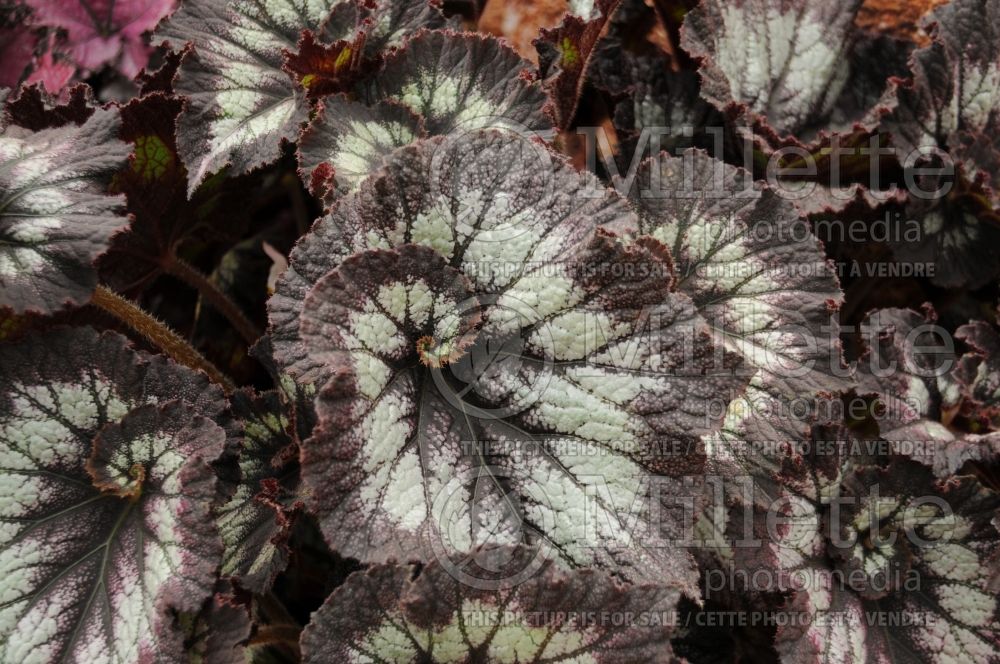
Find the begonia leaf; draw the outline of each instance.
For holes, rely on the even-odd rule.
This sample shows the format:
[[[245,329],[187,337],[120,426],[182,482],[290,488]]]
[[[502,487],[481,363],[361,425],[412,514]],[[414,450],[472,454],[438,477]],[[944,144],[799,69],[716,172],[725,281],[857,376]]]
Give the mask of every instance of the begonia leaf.
[[[435,562],[422,569],[414,579],[411,567],[382,565],[352,575],[322,606],[302,635],[303,661],[309,664],[330,662],[419,661],[427,664],[460,661],[485,661],[502,663],[575,661],[603,664],[634,662],[664,663],[674,661],[669,644],[673,599],[669,591],[653,586],[623,587],[607,575],[589,569],[566,574],[547,564],[534,577],[518,585],[503,579],[503,571],[517,568],[525,553],[500,551],[479,554],[480,558],[497,559],[478,563],[496,571],[489,580],[498,588],[480,588],[460,583],[445,566]]]
[[[128,154],[128,146],[117,139],[118,115],[111,111],[98,111],[80,127],[70,125],[33,132],[12,125],[5,128],[0,138],[0,307],[11,308],[17,313],[28,311],[53,313],[67,306],[87,303],[97,282],[97,271],[93,262],[107,249],[111,236],[125,224],[122,197],[107,195],[107,186],[113,174],[123,165]]]
[[[693,499],[698,492],[682,478],[700,469],[699,432],[711,431],[723,413],[709,414],[712,399],[742,389],[737,357],[717,350],[688,297],[673,292],[669,252],[655,240],[629,247],[597,225],[633,218],[624,202],[606,190],[583,195],[594,182],[574,172],[541,145],[500,130],[420,142],[396,153],[381,173],[341,200],[297,248],[269,306],[277,365],[295,381],[316,390],[319,428],[303,446],[303,479],[310,492],[308,502],[334,549],[362,560],[461,555],[485,541],[532,544],[569,566],[608,566],[627,578],[655,578],[690,593],[693,570],[688,552],[664,544],[681,533],[674,515],[661,520],[641,543],[633,529],[664,501]],[[598,492],[596,541],[581,546],[582,524],[570,517],[590,491]]]
[[[227,434],[220,424],[225,404],[221,391],[204,377],[165,359],[133,351],[122,336],[79,328],[56,331],[0,349],[3,394],[0,398],[0,475],[5,494],[0,562],[6,589],[0,616],[0,658],[10,661],[141,662],[176,643],[165,616],[168,609],[195,612],[212,592],[223,545],[210,513],[219,494],[211,464],[227,447]]]

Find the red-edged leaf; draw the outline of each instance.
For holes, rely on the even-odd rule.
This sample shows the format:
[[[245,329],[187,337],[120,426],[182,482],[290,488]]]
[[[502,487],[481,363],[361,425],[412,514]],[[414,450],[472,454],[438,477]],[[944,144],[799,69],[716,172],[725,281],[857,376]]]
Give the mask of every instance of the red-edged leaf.
[[[4,536],[0,539],[0,569],[8,587],[0,622],[0,659],[11,661],[39,658],[43,661],[110,661],[138,663],[176,640],[164,614],[168,608],[195,613],[211,593],[223,546],[210,512],[218,496],[215,476],[208,464],[221,455],[228,439],[219,423],[225,404],[221,391],[202,376],[169,361],[133,351],[122,336],[80,328],[57,331],[0,349],[0,457],[0,476],[9,499],[3,507]]]
[[[958,172],[947,196],[911,196],[906,215],[921,222],[922,232],[918,242],[899,243],[895,253],[904,261],[934,264],[933,283],[946,288],[982,286],[996,277],[998,261],[996,247],[1000,237],[994,210],[1000,203],[1000,79],[1000,4],[993,0],[957,0],[936,10],[928,20],[936,24],[933,43],[913,53],[910,80],[897,82],[898,107],[882,122],[882,129],[890,133],[901,158],[913,166],[915,158],[935,151],[947,151]],[[930,193],[939,189],[937,178],[926,174],[917,179],[919,189]]]
[[[365,34],[364,55],[371,60],[381,59],[388,51],[399,48],[408,37],[426,29],[442,29],[455,21],[446,21],[441,11],[440,4],[432,0],[346,0],[335,5],[322,27],[320,34],[323,42],[332,43],[342,40],[353,40],[360,31]]]
[[[239,175],[278,159],[282,143],[296,140],[299,127],[309,116],[310,107],[304,89],[320,94],[343,89],[362,74],[370,76],[383,54],[368,48],[392,49],[408,34],[424,27],[437,27],[441,13],[418,2],[341,3],[330,0],[307,4],[298,0],[273,0],[257,5],[221,0],[190,0],[160,29],[159,38],[169,40],[176,49],[191,43],[191,50],[183,61],[174,89],[190,101],[178,122],[178,142],[182,159],[188,170],[190,192],[210,174],[228,165]],[[293,77],[283,69],[287,53]],[[362,59],[371,64],[360,68]],[[339,34],[326,34],[326,28]],[[303,30],[312,34],[302,38]],[[337,63],[342,56],[349,61]]]
[[[241,421],[244,429],[239,459],[240,473],[234,494],[218,511],[219,528],[225,545],[221,573],[236,580],[240,586],[257,593],[266,593],[276,576],[287,566],[289,553],[287,542],[300,501],[299,492],[298,446],[288,429],[293,426],[286,407],[275,391],[258,396],[238,391],[232,397],[233,415]]]
[[[92,90],[88,85],[78,84],[71,89],[66,100],[62,102],[54,98],[39,85],[23,86],[15,98],[9,99],[4,106],[4,113],[10,123],[36,131],[63,126],[69,124],[81,125],[92,116],[97,107]]]
[[[421,33],[387,57],[385,67],[372,81],[363,85],[364,104],[339,97],[327,98],[303,135],[299,151],[300,174],[310,190],[330,204],[336,197],[354,189],[367,174],[375,171],[391,151],[424,136],[474,130],[485,127],[507,128],[526,135],[537,131],[541,137],[550,126],[542,111],[544,95],[537,85],[522,79],[521,74],[530,65],[496,39],[473,35],[434,31]]]
[[[312,193],[330,205],[338,196],[356,189],[369,174],[377,171],[392,151],[426,136],[423,119],[398,102],[382,101],[370,106],[336,95],[322,101],[314,119],[299,140],[298,159],[301,177]]]
[[[911,62],[911,80],[897,82],[899,104],[883,123],[883,128],[892,133],[894,143],[904,156],[920,147],[935,147],[952,152],[964,167],[965,173],[971,180],[980,177],[991,186],[993,203],[997,204],[999,152],[1000,106],[1000,4],[994,0],[956,0],[937,9],[928,17],[927,24],[935,25],[932,43],[914,53]]]
[[[539,56],[539,66],[542,76],[542,84],[550,96],[547,107],[557,127],[564,131],[572,123],[584,86],[590,61],[602,33],[621,0],[598,0],[586,3],[590,5],[584,16],[571,13],[565,17],[559,26],[553,29],[542,29],[539,38],[534,42]]]
[[[433,135],[457,131],[469,131],[486,127],[507,127],[524,132],[543,131],[551,126],[542,110],[546,97],[538,84],[529,82],[523,74],[532,67],[509,47],[494,37],[448,31],[428,31],[416,35],[386,59],[384,68],[365,89],[365,97],[370,106],[385,99],[401,103],[425,119],[427,131]]]
[[[429,664],[460,661],[519,662],[581,661],[596,664],[625,664],[629,662],[665,663],[674,661],[669,644],[676,593],[654,586],[624,587],[607,575],[590,570],[565,573],[544,564],[533,577],[519,584],[504,577],[505,571],[515,575],[531,559],[525,551],[499,550],[479,553],[466,567],[481,569],[488,589],[463,584],[449,567],[434,562],[424,567],[414,579],[414,569],[407,566],[376,566],[364,572],[356,572],[326,600],[302,635],[303,661],[307,664],[371,661],[417,661]]]
[[[734,2],[703,0],[697,8],[686,15],[682,32],[682,47],[700,62],[703,96],[721,110],[741,114],[740,124],[756,134],[750,138],[765,152],[787,144],[818,150],[830,134],[862,134],[875,130],[881,113],[894,103],[891,94],[886,94],[890,77],[905,74],[906,44],[884,37],[874,38],[862,33],[853,22],[863,0],[829,3],[804,0],[738,0]]]
[[[69,305],[87,303],[97,282],[94,260],[107,249],[111,236],[124,225],[122,198],[106,195],[108,181],[125,161],[129,148],[116,138],[119,122],[116,112],[100,110],[80,127],[72,125],[33,132],[14,126],[6,127],[0,137],[0,305],[19,313],[27,311],[53,313]]]
[[[777,647],[784,663],[844,662],[892,662],[944,664],[959,661],[991,662],[1000,646],[1000,604],[995,593],[998,541],[995,523],[1000,497],[969,476],[937,482],[928,468],[899,457],[886,468],[845,464],[825,486],[817,482],[813,497],[791,496],[783,513],[792,525],[778,531],[781,538],[774,543],[788,584],[796,593],[787,607],[787,621],[778,628]],[[808,466],[800,470],[805,483],[810,472]],[[837,497],[839,508],[830,506]]]
[[[995,459],[1000,451],[1000,433],[989,433],[982,435],[965,432],[949,425],[966,395],[970,396],[974,388],[965,379],[976,362],[970,355],[957,363],[954,351],[945,345],[943,329],[936,325],[933,310],[922,314],[911,310],[886,309],[872,312],[864,320],[861,331],[866,344],[865,353],[859,363],[859,389],[877,396],[880,404],[875,414],[881,437],[889,442],[896,453],[910,457],[932,468],[938,477],[946,478],[961,470],[966,462]],[[967,326],[962,334],[970,334]]]
[[[635,236],[649,235],[671,248],[677,279],[677,290],[688,295],[712,328],[717,343],[742,357],[753,376],[746,394],[734,394],[720,436],[710,444],[713,455],[738,461],[747,473],[763,480],[773,476],[776,458],[767,451],[779,449],[771,444],[798,439],[808,431],[809,419],[794,404],[851,388],[853,380],[843,363],[836,313],[844,297],[834,271],[819,242],[791,204],[770,190],[753,190],[751,175],[696,150],[687,150],[680,158],[662,154],[643,163],[629,195],[640,211],[638,224],[626,229]]]
[[[1000,429],[1000,336],[994,326],[982,321],[974,321],[957,329],[955,337],[965,343],[971,350],[962,356],[951,376],[961,386],[965,402],[962,406],[962,413],[965,417],[970,418],[974,425],[994,430]]]
[[[181,160],[188,171],[189,193],[208,177],[228,165],[234,174],[245,173],[277,159],[283,142],[296,140],[299,125],[308,118],[308,106],[292,80],[282,69],[283,53],[295,49],[302,30],[316,30],[329,13],[333,0],[309,3],[292,0],[273,0],[259,4],[236,3],[223,0],[191,0],[183,3],[178,11],[160,27],[157,36],[179,50],[189,43],[193,46],[184,58],[174,85],[176,92],[189,100],[178,121],[178,144]]]
[[[295,382],[318,391],[319,429],[303,446],[303,477],[311,507],[333,548],[360,560],[462,555],[484,541],[533,544],[570,566],[605,566],[628,578],[650,578],[692,594],[693,561],[685,550],[667,544],[683,530],[674,513],[654,525],[647,522],[664,501],[693,499],[699,491],[681,478],[701,471],[700,436],[715,429],[710,401],[740,391],[745,381],[733,373],[739,360],[715,347],[688,297],[673,292],[669,251],[651,239],[630,247],[596,226],[631,220],[626,204],[609,191],[584,192],[596,182],[575,172],[540,144],[500,130],[423,141],[397,152],[380,174],[340,201],[296,249],[269,305],[276,362]],[[581,522],[570,516],[591,491],[599,493],[597,527],[589,544]],[[632,265],[621,274],[609,267]]]

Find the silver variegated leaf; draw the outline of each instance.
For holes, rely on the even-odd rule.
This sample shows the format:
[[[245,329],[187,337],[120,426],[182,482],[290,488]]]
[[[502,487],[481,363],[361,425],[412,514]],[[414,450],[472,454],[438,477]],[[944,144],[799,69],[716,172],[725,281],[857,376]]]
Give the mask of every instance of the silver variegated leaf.
[[[919,223],[919,234],[915,239],[895,238],[890,242],[895,257],[901,262],[928,267],[931,283],[944,288],[978,288],[994,280],[997,275],[1000,262],[1000,231],[992,220],[993,210],[989,202],[992,195],[982,182],[970,182],[961,172],[953,178],[953,186],[935,175],[936,168],[929,168],[931,175],[917,176],[916,187],[925,193],[917,196],[915,190],[909,192],[904,213],[906,218]]]
[[[217,517],[225,548],[221,569],[221,575],[234,578],[244,588],[257,593],[266,592],[276,577],[287,566],[289,550],[287,543],[295,512],[299,504],[298,446],[289,430],[294,424],[288,415],[289,411],[276,391],[254,396],[241,391],[233,394],[231,401],[233,416],[243,424],[243,434],[239,457],[239,475],[233,495],[218,511]]]
[[[991,186],[995,205],[1000,199],[996,199],[1000,143],[997,135],[1000,124],[1000,4],[995,0],[956,0],[935,10],[927,19],[927,24],[935,26],[932,43],[914,53],[911,63],[911,79],[898,84],[899,104],[881,126],[892,134],[893,142],[905,158],[912,151],[923,148],[936,148],[952,152],[971,180],[981,175]]]
[[[383,100],[370,107],[342,96],[334,96],[323,100],[317,114],[299,140],[298,159],[301,177],[313,194],[331,203],[336,194],[342,194],[356,189],[362,180],[379,169],[387,156],[396,148],[407,145],[426,135],[423,120],[401,104]]]
[[[158,29],[157,38],[179,50],[190,42],[194,48],[185,56],[174,84],[175,91],[187,99],[187,105],[178,120],[178,151],[187,170],[190,194],[209,175],[229,165],[236,174],[247,172],[277,159],[283,142],[296,140],[300,126],[308,117],[308,107],[304,94],[282,68],[284,50],[295,51],[302,29],[317,30],[338,0],[269,0],[262,2],[247,0],[188,0]]]
[[[623,51],[619,45],[606,44],[595,55],[593,66],[611,72],[627,81],[609,81],[605,84],[625,83],[623,99],[616,104],[613,121],[618,134],[621,157],[618,172],[624,172],[628,165],[663,150],[673,151],[695,145],[707,149],[711,147],[710,127],[723,128],[723,119],[717,110],[700,98],[698,75],[692,71],[671,72],[665,59],[648,56],[635,56]],[[647,137],[650,142],[657,140],[657,148],[646,144]],[[635,155],[637,150],[642,150],[643,154]]]
[[[907,214],[921,222],[921,236],[917,242],[899,243],[894,248],[900,260],[934,264],[933,282],[941,287],[979,287],[996,278],[1000,235],[992,218],[994,209],[1000,202],[1000,52],[1000,4],[994,0],[958,0],[939,8],[928,17],[928,23],[936,25],[933,43],[913,53],[909,78],[896,84],[899,104],[880,126],[891,135],[901,163],[913,166],[923,156],[946,150],[959,173],[945,195],[931,193],[918,195],[913,187]],[[942,191],[936,178],[927,175],[917,178],[917,189],[927,192]]]
[[[438,251],[469,278],[476,292],[496,293],[508,286],[521,264],[557,263],[600,224],[614,226],[617,220],[633,218],[627,204],[604,191],[596,178],[578,175],[557,156],[536,143],[502,131],[477,131],[464,135],[433,138],[399,150],[387,163],[318,222],[291,252],[289,269],[284,272],[268,305],[275,356],[282,369],[295,365],[296,382],[321,387],[330,374],[313,364],[298,339],[298,321],[307,292],[324,275],[353,253],[408,243],[422,244]]]
[[[682,32],[682,47],[700,62],[703,96],[721,110],[746,111],[743,122],[761,131],[773,147],[793,137],[810,142],[821,132],[850,133],[858,122],[873,130],[878,121],[877,106],[891,104],[891,97],[884,97],[891,76],[904,74],[906,53],[901,45],[887,39],[876,39],[863,35],[853,22],[863,0],[829,3],[816,0],[737,0],[733,2],[706,0],[686,16]]]
[[[517,585],[502,577],[505,571],[518,569],[528,562],[524,551],[499,550],[477,554],[477,565],[491,571],[489,588],[470,586],[455,578],[450,568],[435,562],[423,568],[415,578],[412,566],[379,565],[353,575],[326,600],[302,635],[303,660],[306,664],[380,662],[425,662],[429,664],[460,661],[517,662],[585,662],[593,664],[624,664],[630,662],[666,663],[674,661],[669,642],[676,593],[654,586],[621,586],[614,578],[592,570],[563,573],[551,565],[544,565],[535,576]]]
[[[336,5],[321,28],[321,37],[328,43],[344,40],[350,41],[358,31],[364,31],[366,35],[364,46],[365,54],[374,58],[388,50],[400,47],[408,37],[422,30],[444,28],[448,22],[444,17],[438,4],[430,0],[346,0]]]
[[[961,386],[963,397],[962,414],[972,420],[973,426],[984,427],[994,431],[1000,429],[1000,336],[994,326],[982,321],[973,321],[956,329],[955,337],[963,342],[970,350],[961,357],[952,373],[952,378]]]
[[[927,306],[922,313],[905,309],[883,309],[870,312],[861,324],[861,335],[865,351],[858,364],[859,389],[877,396],[883,400],[884,410],[876,414],[882,435],[923,417],[941,421],[961,400],[960,386],[950,375],[957,362],[954,347],[946,345],[945,330],[937,324],[936,314]]]
[[[640,210],[638,223],[624,230],[636,236],[651,236],[668,247],[673,257],[678,291],[687,294],[712,328],[717,344],[741,356],[754,375],[745,394],[733,394],[720,435],[711,445],[712,454],[738,462],[760,480],[772,475],[775,468],[774,443],[799,439],[808,429],[816,395],[849,389],[853,381],[843,364],[836,313],[844,298],[833,268],[825,257],[821,245],[792,205],[769,190],[755,190],[750,174],[713,159],[701,151],[691,150],[676,158],[663,154],[642,164],[629,196]]]
[[[387,57],[382,71],[365,87],[364,94],[369,106],[385,99],[401,103],[424,119],[428,132],[433,135],[491,127],[511,128],[523,133],[551,130],[551,124],[543,112],[546,96],[538,84],[529,81],[525,73],[531,69],[531,64],[517,55],[515,51],[495,37],[468,33],[457,33],[445,30],[424,32],[407,41],[404,47]]]
[[[953,347],[948,344],[948,332],[936,324],[934,311],[927,309],[923,313],[900,309],[884,309],[871,312],[862,323],[861,332],[867,350],[859,362],[859,392],[876,395],[879,404],[875,414],[881,438],[889,442],[893,451],[931,467],[938,477],[947,478],[959,471],[966,462],[994,459],[1000,452],[1000,434],[993,432],[982,434],[970,433],[951,426],[969,389],[962,379],[963,369],[969,369],[972,358],[957,359]]]
[[[669,291],[672,280],[667,250],[652,239],[628,247],[596,225],[632,218],[624,202],[553,158],[541,145],[501,131],[464,135],[456,144],[439,138],[400,151],[384,171],[341,202],[298,247],[270,305],[276,361],[296,382],[322,387],[316,406],[321,425],[303,448],[303,479],[311,492],[309,502],[333,548],[360,560],[461,555],[488,541],[532,543],[569,566],[609,566],[628,578],[653,578],[691,593],[691,556],[666,542],[683,538],[678,518],[662,505],[698,494],[683,478],[700,472],[699,434],[713,430],[723,412],[711,413],[712,400],[739,391],[745,381],[735,374],[736,358],[717,349],[688,297]],[[587,505],[596,510],[591,530],[577,516]],[[654,511],[663,516],[640,540]]]
[[[786,609],[791,619],[778,629],[777,648],[785,663],[846,662],[954,664],[958,662],[993,662],[1000,642],[1000,606],[995,591],[998,544],[995,524],[1000,497],[969,475],[940,482],[922,465],[898,457],[886,468],[854,465],[844,457],[832,473],[818,473],[812,494],[788,494],[782,512],[790,526],[776,530],[781,536],[772,543],[793,596]],[[797,471],[801,484],[809,483],[809,464]]]
[[[304,133],[299,151],[300,174],[311,191],[331,202],[335,195],[354,190],[366,175],[377,170],[389,153],[424,136],[475,130],[486,127],[508,128],[527,135],[533,132],[543,133],[551,127],[543,112],[545,96],[538,84],[531,83],[521,74],[531,66],[508,47],[493,37],[444,31],[424,32],[406,42],[404,47],[388,57],[384,69],[373,81],[361,85],[365,103],[338,98],[325,99],[324,107]]]
[[[110,237],[128,223],[124,215],[124,196],[107,196],[107,186],[115,172],[124,166],[130,150],[117,136],[119,121],[115,111],[98,111],[82,126],[70,125],[33,132],[14,126],[7,127],[0,136],[0,308],[8,308],[19,314],[27,311],[53,313],[67,306],[87,303],[97,282],[97,272],[93,263],[108,247]]]
[[[122,336],[85,329],[61,330],[0,350],[0,482],[4,493],[0,569],[4,587],[0,618],[0,657],[3,661],[140,663],[176,646],[177,638],[165,617],[167,609],[194,612],[211,593],[223,547],[210,513],[218,494],[215,476],[209,464],[222,454],[227,441],[225,430],[212,420],[220,417],[225,404],[220,391],[202,376],[164,360],[132,351]]]

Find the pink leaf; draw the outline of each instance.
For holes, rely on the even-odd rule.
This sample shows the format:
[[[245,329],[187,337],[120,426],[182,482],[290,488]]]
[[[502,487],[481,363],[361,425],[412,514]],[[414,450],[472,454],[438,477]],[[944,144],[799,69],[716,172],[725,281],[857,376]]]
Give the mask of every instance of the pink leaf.
[[[160,20],[173,9],[174,0],[121,0],[116,2],[111,0],[27,0],[27,4],[35,10],[35,19],[39,24],[66,30],[68,39],[66,48],[81,67],[92,70],[112,62],[121,55],[120,69],[127,76],[134,76],[147,63],[148,51],[142,39],[143,33],[152,30]]]
[[[36,43],[36,38],[34,34],[22,25],[18,27],[0,29],[0,87],[8,87],[13,88],[18,85],[25,70],[31,61]]]
[[[48,49],[39,59],[33,71],[27,79],[27,84],[41,82],[48,94],[56,95],[62,91],[72,78],[76,70],[73,64],[64,60],[55,60],[52,51]]]

